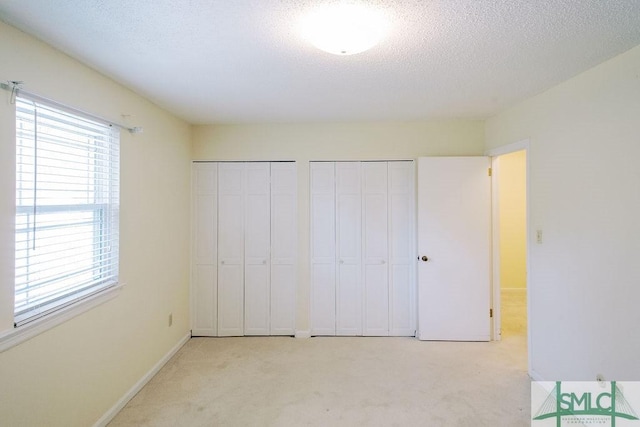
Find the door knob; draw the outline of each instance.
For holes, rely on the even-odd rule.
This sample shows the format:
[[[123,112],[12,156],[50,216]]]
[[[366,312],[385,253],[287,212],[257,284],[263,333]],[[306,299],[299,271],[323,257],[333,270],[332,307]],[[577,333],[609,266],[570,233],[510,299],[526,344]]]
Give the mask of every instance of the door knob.
[[[421,259],[422,261],[427,262],[429,260],[427,256],[422,256]]]

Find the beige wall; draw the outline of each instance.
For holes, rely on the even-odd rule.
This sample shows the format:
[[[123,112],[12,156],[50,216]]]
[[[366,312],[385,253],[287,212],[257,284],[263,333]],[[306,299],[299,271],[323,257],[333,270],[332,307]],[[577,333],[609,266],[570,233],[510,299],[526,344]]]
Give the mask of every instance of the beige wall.
[[[529,138],[530,194],[530,281],[528,285],[530,299],[531,367],[536,377],[550,380],[594,380],[599,373],[607,379],[640,380],[640,336],[634,329],[640,322],[640,311],[637,306],[640,296],[640,269],[637,264],[640,253],[640,186],[640,46],[633,49],[516,106],[488,120],[486,124],[487,149]],[[535,243],[535,230],[543,231],[542,244]]]
[[[479,155],[486,150],[528,138],[530,142],[530,230],[543,230],[543,244],[531,243],[531,364],[536,376],[547,379],[594,379],[599,372],[609,379],[640,380],[640,366],[637,362],[640,338],[632,329],[639,323],[640,277],[637,261],[640,250],[640,193],[637,186],[640,181],[640,46],[486,121],[459,120],[423,122],[195,126],[187,125],[119,85],[40,42],[0,22],[1,79],[24,80],[29,90],[105,117],[122,120],[121,114],[130,115],[129,124],[146,128],[142,135],[122,134],[121,220],[121,278],[127,284],[119,297],[0,354],[0,412],[3,425],[90,426],[188,332],[189,228],[189,160],[298,160],[299,179],[299,231],[300,257],[297,330],[309,329],[309,193],[309,160],[408,159],[432,155]],[[5,92],[0,102],[0,331],[10,328],[12,322],[14,159],[13,109]],[[170,311],[175,321],[171,329],[166,324]]]
[[[500,266],[500,288],[526,288],[526,152],[523,150],[503,155],[498,157],[499,165],[498,183],[499,193],[499,212]]]
[[[309,160],[377,160],[414,159],[421,156],[481,155],[483,151],[483,123],[479,121],[453,121],[366,123],[302,124],[242,125],[194,126],[193,155],[194,160],[296,160],[298,164],[299,249],[297,331],[309,331],[309,316]]]
[[[121,280],[127,284],[118,297],[0,354],[0,424],[10,426],[87,426],[93,424],[172,348],[188,333],[189,230],[190,126],[168,114],[137,95],[59,52],[0,22],[1,79],[22,80],[29,91],[116,121],[123,121],[122,114],[130,115],[129,125],[144,126],[144,133],[133,136],[124,131],[121,136],[121,219],[120,264]],[[13,260],[15,177],[14,107],[10,105],[8,92],[0,91],[0,333],[12,327]],[[173,312],[174,325],[168,328],[168,315]]]

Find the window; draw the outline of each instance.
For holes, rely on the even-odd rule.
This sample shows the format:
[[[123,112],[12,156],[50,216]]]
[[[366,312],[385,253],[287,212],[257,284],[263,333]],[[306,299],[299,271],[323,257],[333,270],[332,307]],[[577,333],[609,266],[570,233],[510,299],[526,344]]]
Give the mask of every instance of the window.
[[[15,275],[15,299],[14,318],[17,327],[116,285],[118,279],[119,158],[119,132],[115,127],[20,95],[16,100],[16,161]]]

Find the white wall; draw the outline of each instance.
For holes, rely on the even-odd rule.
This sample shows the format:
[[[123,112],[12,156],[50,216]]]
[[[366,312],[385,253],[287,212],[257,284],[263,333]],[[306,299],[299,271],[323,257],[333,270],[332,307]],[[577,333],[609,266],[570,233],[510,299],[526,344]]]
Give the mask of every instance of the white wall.
[[[640,165],[640,46],[631,50],[514,107],[488,120],[486,124],[487,149],[529,138],[530,142],[530,284],[531,367],[535,374],[547,380],[594,380],[598,372],[613,380],[640,380],[640,335],[636,330],[640,322],[640,267]],[[535,244],[535,230],[543,230],[543,244]]]
[[[526,289],[526,150],[521,150],[497,157],[499,164],[498,182],[499,200],[498,217],[500,257],[500,289],[513,288]]]
[[[483,151],[484,126],[481,121],[454,121],[367,123],[300,124],[194,126],[193,147],[193,159],[198,160],[294,160],[298,161],[299,258],[296,330],[309,331],[309,318],[309,160],[382,160],[413,159],[422,156],[465,155],[481,155]]]
[[[123,131],[121,138],[121,223],[120,263],[121,279],[127,285],[117,298],[0,354],[0,424],[10,426],[87,426],[93,424],[172,348],[188,333],[189,230],[190,126],[161,110],[137,95],[59,52],[11,27],[0,22],[0,80],[23,80],[30,91],[116,121],[124,121],[120,114],[130,114],[129,125],[144,126],[144,133],[133,136]],[[0,332],[12,327],[13,258],[15,179],[14,107],[9,103],[9,92],[0,91]],[[173,312],[173,326],[168,328],[168,315]]]

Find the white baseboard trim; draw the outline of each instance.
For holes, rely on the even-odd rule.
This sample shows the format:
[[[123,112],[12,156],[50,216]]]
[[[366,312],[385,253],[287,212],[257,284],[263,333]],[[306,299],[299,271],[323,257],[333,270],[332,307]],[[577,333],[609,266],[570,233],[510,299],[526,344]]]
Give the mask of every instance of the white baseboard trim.
[[[124,407],[159,371],[189,340],[192,336],[188,333],[161,359],[123,396],[117,401],[115,405],[108,410],[94,425],[94,427],[105,427]]]
[[[545,379],[538,373],[535,370],[531,369],[529,373],[529,377],[530,376],[532,380],[537,381],[545,381]]]
[[[310,330],[298,331],[298,329],[295,333],[295,338],[300,338],[302,339],[311,337],[311,333]]]

